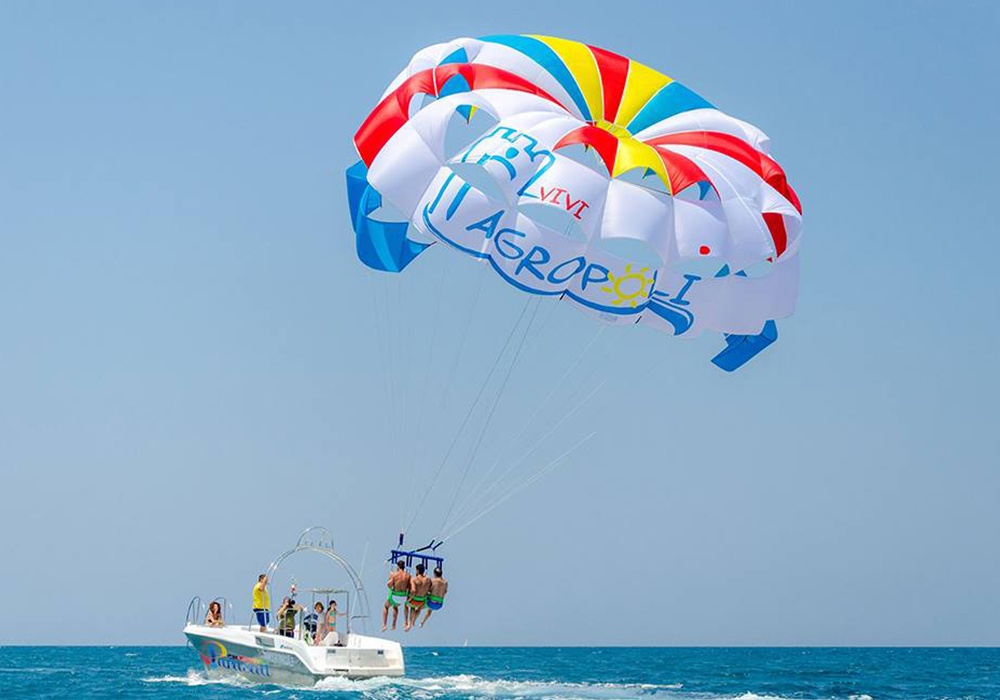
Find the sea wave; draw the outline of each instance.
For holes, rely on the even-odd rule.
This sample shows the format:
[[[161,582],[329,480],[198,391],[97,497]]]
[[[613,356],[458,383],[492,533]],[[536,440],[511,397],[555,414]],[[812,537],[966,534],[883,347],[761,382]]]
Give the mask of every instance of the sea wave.
[[[143,683],[175,683],[190,686],[217,685],[247,686],[252,684],[248,681],[236,676],[227,676],[210,678],[205,675],[194,670],[189,670],[185,676],[179,676],[169,675],[152,677],[148,677],[140,679]]]
[[[75,674],[74,670],[70,668],[34,667],[16,667],[8,668],[0,667],[0,673],[5,674],[33,674],[42,675],[65,674]]]
[[[681,683],[669,684],[573,683],[569,682],[489,679],[473,675],[462,674],[437,677],[417,678],[378,678],[355,680],[337,677],[321,679],[311,690],[318,691],[357,692],[376,699],[399,695],[399,691],[409,691],[415,697],[420,699],[455,694],[504,698],[528,698],[541,697],[559,700],[628,700],[638,697],[647,698],[654,697],[662,692],[679,690],[683,687]]]
[[[549,700],[801,700],[778,695],[749,692],[726,694],[686,691],[683,683],[654,684],[644,683],[586,683],[528,680],[491,679],[473,675],[451,675],[438,677],[416,678],[379,678],[356,680],[334,677],[321,680],[313,687],[302,690],[314,692],[358,693],[367,700],[431,700],[438,698],[488,698],[498,700],[544,699]],[[869,695],[851,695],[847,700],[873,700]],[[845,700],[831,698],[826,700]]]
[[[420,678],[394,678],[382,677],[354,680],[342,677],[330,677],[320,680],[315,686],[294,688],[296,693],[321,694],[330,692],[357,695],[366,700],[434,700],[438,698],[488,698],[492,700],[530,700],[534,699],[555,700],[795,700],[779,695],[754,693],[724,694],[685,691],[682,683],[657,684],[639,683],[561,682],[557,681],[492,679],[474,675],[461,674]],[[235,676],[209,677],[191,669],[185,676],[168,675],[141,679],[146,683],[174,683],[192,686],[219,684],[245,687],[259,685]],[[849,700],[873,700],[867,694],[850,695]],[[276,690],[263,690],[264,694],[282,693]]]
[[[319,691],[355,692],[370,700],[405,700],[410,697],[419,700],[432,700],[436,698],[488,698],[496,700],[530,700],[535,698],[549,700],[803,700],[781,695],[749,692],[725,694],[684,690],[684,683],[654,684],[601,683],[579,683],[548,681],[520,681],[501,679],[488,679],[476,676],[459,675],[418,679],[374,679],[354,681],[342,678],[330,678],[320,681],[315,687],[306,690]],[[815,700],[872,700],[872,696],[860,694],[847,697],[817,698]]]
[[[656,698],[659,694],[682,689],[682,683],[664,684],[577,683],[568,682],[491,679],[463,674],[428,678],[394,678],[382,677],[354,680],[341,677],[330,677],[320,680],[315,686],[295,689],[299,691],[320,693],[329,692],[356,693],[373,700],[380,700],[408,695],[419,700],[458,694],[468,697],[514,698],[545,698],[555,700],[626,700]],[[166,675],[140,679],[146,683],[175,683],[190,686],[198,686],[211,684],[254,685],[249,681],[232,676],[210,678],[195,670],[191,670],[184,676]],[[741,700],[753,700],[749,696]]]

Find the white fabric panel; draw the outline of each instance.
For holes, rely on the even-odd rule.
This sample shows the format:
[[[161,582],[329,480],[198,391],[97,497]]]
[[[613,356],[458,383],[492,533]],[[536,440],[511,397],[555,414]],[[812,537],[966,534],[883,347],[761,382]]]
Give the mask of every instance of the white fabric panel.
[[[506,202],[511,203],[517,199],[519,191],[541,170],[551,166],[555,156],[540,146],[532,136],[501,122],[466,149],[451,160],[454,170],[467,172],[469,168],[479,167],[483,174],[469,173],[463,176],[479,183],[484,175],[494,182]]]
[[[644,141],[663,135],[691,131],[711,131],[725,133],[741,139],[764,153],[769,141],[768,136],[752,125],[732,117],[716,109],[704,108],[684,112],[667,118],[650,126],[634,135],[638,139]]]
[[[670,323],[663,319],[650,308],[644,312],[640,318],[640,323],[674,335],[680,334],[687,338],[696,337],[705,327],[701,320],[701,311],[706,300],[711,300],[711,292],[706,293],[704,286],[708,280],[700,280],[694,285],[688,285],[683,273],[675,270],[668,269],[658,271],[656,287],[653,294],[653,301],[665,302],[679,294],[683,294],[683,301],[679,301],[672,307],[680,316],[687,315],[693,325],[678,330]]]
[[[370,184],[398,209],[412,220],[422,193],[441,167],[440,159],[409,122],[400,129],[377,155],[369,168],[368,177]]]
[[[737,161],[712,150],[689,146],[670,146],[669,148],[695,161],[707,175],[719,193],[730,231],[729,262],[734,270],[739,270],[774,254],[772,237],[762,218],[762,188],[765,183],[756,173]]]
[[[750,278],[731,275],[725,278],[710,281],[705,284],[706,300],[699,303],[698,316],[706,328],[722,332],[749,334],[759,333],[766,320],[783,318],[793,314],[797,295],[799,272],[799,265],[797,256],[775,265],[773,274],[760,278]],[[694,296],[692,304],[698,299]]]
[[[525,79],[537,86],[557,100],[572,114],[582,120],[584,116],[579,111],[572,99],[559,82],[538,64],[519,51],[503,45],[489,42],[485,42],[473,63],[489,65],[505,70]]]
[[[782,253],[782,257],[787,257],[796,253],[800,242],[802,227],[802,217],[796,208],[780,193],[767,183],[763,181],[761,190],[762,198],[762,212],[769,213],[778,213],[782,214],[787,238],[785,251]]]
[[[474,92],[467,92],[451,95],[437,100],[426,106],[409,120],[408,125],[422,137],[427,145],[438,157],[440,163],[445,164],[445,144],[448,125],[458,107],[465,105],[472,105],[497,118],[492,105]],[[387,146],[393,142],[391,138]]]
[[[733,184],[744,198],[752,198],[760,213],[772,212],[784,215],[789,242],[788,249],[783,255],[787,257],[797,246],[801,231],[801,215],[792,203],[770,185],[761,179],[756,173],[739,162],[717,152],[706,149],[697,149],[693,147],[676,147],[677,151],[691,158],[696,152],[702,163],[709,163],[723,173],[728,181]],[[767,232],[768,243],[773,249],[773,240]]]
[[[396,77],[389,85],[382,95],[382,99],[395,90],[407,79],[416,73],[428,69],[437,65],[438,60],[437,56],[446,54],[441,54],[442,49],[450,44],[448,43],[439,43],[424,48],[415,53],[407,65]]]
[[[586,242],[572,240],[520,214],[510,219],[511,225],[499,228],[490,246],[490,254],[494,263],[509,280],[537,291],[548,293],[560,293],[579,285],[579,279],[585,268],[585,261],[576,259],[584,255],[586,248]]]
[[[425,208],[429,208],[451,173],[443,168],[438,170],[435,176],[424,190],[418,203],[415,214],[410,220],[410,225],[421,232],[423,236],[436,240],[441,240],[425,222],[423,214]],[[432,222],[436,221],[443,213],[439,215],[428,215]]]
[[[604,203],[609,183],[608,178],[570,159],[557,155],[555,161],[522,195],[521,202],[532,201],[564,211],[573,218],[587,239],[592,238],[601,225]]]
[[[760,177],[757,173],[740,162],[714,150],[690,146],[677,146],[671,145],[666,147],[694,160],[697,159],[703,166],[707,163],[718,173],[722,173],[727,181],[743,196],[756,202],[760,211],[781,213],[800,219],[799,211],[782,195]],[[711,174],[706,171],[711,179]]]
[[[470,61],[474,60],[482,44],[479,40],[468,38],[459,38],[452,41],[431,45],[417,52],[411,59],[407,67],[402,70],[390,84],[383,94],[382,99],[397,88],[408,78],[418,72],[436,67],[446,58],[460,48],[464,48]]]
[[[732,121],[741,126],[744,131],[743,139],[756,149],[767,155],[770,151],[770,138],[761,130],[755,126],[745,121],[733,117],[729,117]]]
[[[493,105],[493,112],[502,120],[510,118],[523,112],[543,112],[565,117],[569,114],[557,104],[545,98],[526,92],[491,88],[473,91],[477,95]]]
[[[538,141],[539,147],[551,150],[560,139],[571,131],[585,124],[574,117],[567,115],[560,109],[558,113],[535,111],[512,115],[503,119],[505,125],[526,133]]]
[[[709,258],[724,261],[729,258],[729,236],[726,219],[720,201],[713,199],[696,201],[680,198],[674,198],[674,233],[679,259],[696,259]],[[710,249],[708,255],[701,253],[701,246],[706,246]]]
[[[473,187],[467,189],[449,220],[448,211],[466,182],[457,176],[452,177],[449,169],[442,169],[421,196],[417,210],[412,220],[414,225],[427,235],[435,236],[446,242],[470,250],[484,252],[490,243],[487,232],[481,229],[469,229],[470,226],[506,209],[504,204],[492,199]],[[506,214],[498,220],[497,229],[505,218],[513,221],[513,214]]]
[[[608,180],[608,187],[602,219],[600,237],[604,239],[619,238],[630,238],[644,242],[657,252],[663,265],[668,263],[671,250],[670,241],[674,234],[674,200],[668,195],[662,195],[652,190],[617,179]]]
[[[785,216],[783,218],[787,235],[786,249],[782,255],[782,260],[797,254],[801,243],[803,224],[801,218],[792,218]]]
[[[797,219],[801,219],[801,215],[791,202],[766,182],[761,181],[761,208],[762,212],[770,212],[779,213]]]

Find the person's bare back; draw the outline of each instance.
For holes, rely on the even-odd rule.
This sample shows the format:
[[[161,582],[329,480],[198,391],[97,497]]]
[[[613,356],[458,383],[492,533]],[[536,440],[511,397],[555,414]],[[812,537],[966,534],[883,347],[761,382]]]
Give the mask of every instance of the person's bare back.
[[[431,581],[428,577],[424,575],[424,567],[421,563],[416,566],[416,575],[411,578],[410,589],[410,593],[405,612],[404,631],[412,629],[415,626],[420,610],[425,606],[426,598],[431,586]]]
[[[432,585],[432,580],[423,574],[418,574],[412,578],[411,589],[413,596],[422,598],[426,596],[428,592],[430,592]]]
[[[443,608],[444,598],[448,590],[448,581],[443,577],[441,568],[439,567],[434,570],[434,577],[431,581],[430,590],[427,596],[426,607],[426,612],[423,620],[419,626],[423,627],[434,611]]]
[[[397,569],[391,572],[388,581],[389,595],[383,607],[383,632],[387,629],[389,609],[392,608],[393,616],[392,627],[395,631],[399,605],[404,605],[408,598],[411,585],[411,576],[406,572],[404,563],[401,559],[397,564]]]
[[[429,593],[440,598],[444,598],[448,589],[448,581],[442,577],[436,577],[431,579]]]
[[[397,570],[390,576],[390,586],[393,591],[404,593],[409,592],[411,585],[411,576],[404,570]]]

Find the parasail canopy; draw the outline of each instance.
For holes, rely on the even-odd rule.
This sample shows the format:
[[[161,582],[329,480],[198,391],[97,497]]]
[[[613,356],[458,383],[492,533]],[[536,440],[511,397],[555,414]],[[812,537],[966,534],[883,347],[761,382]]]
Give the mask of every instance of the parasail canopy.
[[[371,268],[399,273],[433,243],[440,242],[486,262],[511,286],[533,295],[557,295],[608,322],[648,324],[678,336],[694,336],[705,330],[725,333],[727,346],[714,361],[731,372],[777,338],[775,320],[792,314],[797,296],[801,206],[781,167],[768,155],[769,140],[758,128],[728,115],[671,77],[610,51],[550,36],[502,36],[457,39],[420,50],[392,83],[354,136],[360,161],[348,170],[348,191],[359,258]]]

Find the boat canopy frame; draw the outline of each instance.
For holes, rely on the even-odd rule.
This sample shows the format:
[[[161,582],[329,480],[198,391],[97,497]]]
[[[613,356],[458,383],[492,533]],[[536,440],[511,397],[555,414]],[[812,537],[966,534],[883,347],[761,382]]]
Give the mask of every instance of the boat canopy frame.
[[[351,634],[352,620],[360,618],[363,630],[367,633],[367,620],[370,616],[370,606],[361,576],[346,559],[334,550],[334,543],[332,535],[324,526],[314,526],[302,531],[294,547],[284,552],[268,565],[266,571],[267,581],[272,581],[277,569],[291,556],[304,552],[311,552],[325,557],[340,565],[348,577],[356,595],[348,600],[347,633]],[[248,629],[253,627],[253,615]],[[351,609],[351,602],[356,606],[356,610]]]

